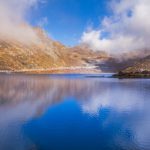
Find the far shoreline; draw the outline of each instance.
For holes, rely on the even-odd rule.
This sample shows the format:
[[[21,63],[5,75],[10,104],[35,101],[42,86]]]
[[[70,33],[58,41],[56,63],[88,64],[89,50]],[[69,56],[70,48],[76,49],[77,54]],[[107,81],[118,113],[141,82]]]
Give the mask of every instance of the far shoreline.
[[[80,67],[60,67],[56,68],[44,69],[29,69],[13,70],[0,70],[0,73],[9,74],[15,73],[26,74],[67,74],[65,73],[70,74],[74,74],[78,73],[78,74],[82,73],[85,74],[83,73],[88,74],[98,74],[103,72],[99,69],[98,69],[94,66],[88,66],[84,67],[80,66],[82,67],[78,66]]]
[[[62,67],[47,69],[31,69],[13,70],[0,70],[0,74],[16,74],[33,75],[85,75],[89,75],[89,77],[107,77],[111,78],[126,79],[133,79],[137,78],[142,79],[150,79],[150,74],[138,73],[126,73],[120,72],[116,73],[108,72],[103,72],[99,69],[96,68],[96,66],[87,66],[85,67],[79,66],[75,67]]]
[[[126,73],[122,72],[120,72],[116,74],[115,73],[114,77],[122,79],[130,79],[134,78],[132,79],[136,78],[143,79],[141,78],[146,79],[150,79],[150,73],[136,72],[135,73],[131,72]]]

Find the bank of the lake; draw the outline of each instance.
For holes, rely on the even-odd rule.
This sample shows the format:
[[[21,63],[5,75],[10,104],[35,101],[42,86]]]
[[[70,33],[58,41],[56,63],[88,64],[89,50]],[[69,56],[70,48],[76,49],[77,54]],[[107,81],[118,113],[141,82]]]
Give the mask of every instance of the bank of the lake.
[[[114,75],[114,77],[121,78],[150,78],[150,72],[133,72],[135,73],[129,72],[121,72],[120,70],[120,72]]]

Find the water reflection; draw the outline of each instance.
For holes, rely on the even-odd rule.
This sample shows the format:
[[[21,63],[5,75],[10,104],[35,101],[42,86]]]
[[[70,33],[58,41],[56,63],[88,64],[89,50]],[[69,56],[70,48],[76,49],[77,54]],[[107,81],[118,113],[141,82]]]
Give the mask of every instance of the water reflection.
[[[139,79],[131,80],[124,80],[101,78],[88,78],[80,77],[76,78],[60,77],[40,76],[8,75],[0,75],[0,150],[22,150],[35,149],[46,150],[50,149],[54,150],[65,149],[95,149],[93,150],[102,149],[150,149],[150,116],[149,118],[150,110],[149,108],[150,104],[150,80]]]

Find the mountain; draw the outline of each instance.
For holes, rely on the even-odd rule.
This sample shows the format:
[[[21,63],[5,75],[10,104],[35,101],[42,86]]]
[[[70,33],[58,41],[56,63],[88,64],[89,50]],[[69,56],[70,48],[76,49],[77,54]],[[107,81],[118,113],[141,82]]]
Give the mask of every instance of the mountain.
[[[14,40],[0,40],[0,69],[2,73],[2,71],[27,72],[46,72],[50,73],[61,72],[66,71],[64,72],[69,72],[69,68],[73,68],[76,67],[76,70],[83,71],[83,67],[87,68],[84,70],[88,71],[88,67],[94,66],[89,62],[91,62],[96,60],[100,61],[104,59],[107,57],[104,53],[96,52],[91,51],[79,46],[77,47],[72,47],[72,48],[64,46],[64,45],[49,38],[43,30],[39,28],[34,28],[34,33],[35,31],[38,36],[41,42],[34,44],[36,43],[25,44],[21,42]]]
[[[125,69],[119,72],[118,76],[123,77],[132,77],[130,78],[135,77],[150,77],[150,55],[146,57],[137,62],[133,65],[129,67],[128,67]]]
[[[112,72],[118,72],[120,71],[119,75],[132,74],[136,73],[140,74],[142,72],[146,71],[150,72],[149,71],[150,50],[136,51],[130,52],[119,55],[114,56],[110,55],[103,51],[94,51],[84,44],[79,45],[74,47],[68,47],[64,45],[59,42],[55,41],[48,37],[46,33],[40,28],[34,27],[33,30],[36,34],[39,40],[38,42],[34,43],[26,43],[13,39],[6,39],[0,38],[0,72],[14,72],[37,73],[89,73]]]
[[[125,53],[123,53],[119,55],[118,54],[116,55],[110,55],[108,59],[106,59],[104,63],[97,64],[97,66],[99,66],[103,72],[112,72],[116,73],[134,65],[137,63],[143,61],[141,60],[150,59],[148,58],[150,55],[150,50],[136,50],[134,51],[129,51]]]

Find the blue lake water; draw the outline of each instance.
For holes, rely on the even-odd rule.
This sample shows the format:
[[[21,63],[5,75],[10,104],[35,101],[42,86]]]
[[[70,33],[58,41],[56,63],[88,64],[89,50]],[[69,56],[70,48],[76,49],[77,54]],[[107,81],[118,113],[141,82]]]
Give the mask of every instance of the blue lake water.
[[[150,150],[150,79],[123,79],[121,80],[113,78],[101,78],[100,76],[70,75],[60,75],[62,76],[54,75],[12,75],[0,75],[0,150]]]

